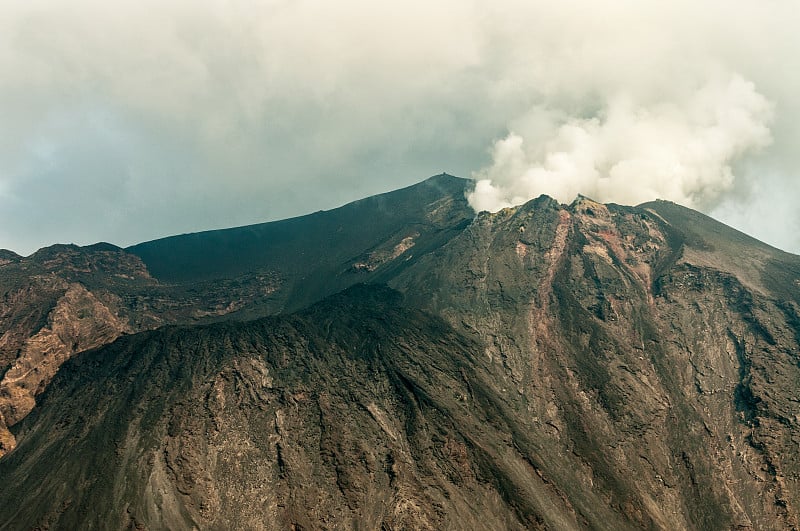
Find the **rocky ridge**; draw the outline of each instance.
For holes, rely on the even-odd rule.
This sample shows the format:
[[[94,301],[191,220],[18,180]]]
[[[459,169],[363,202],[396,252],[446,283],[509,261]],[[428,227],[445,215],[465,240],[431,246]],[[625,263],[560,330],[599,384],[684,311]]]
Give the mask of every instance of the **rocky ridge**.
[[[471,214],[463,196],[463,181],[443,174],[410,188],[362,200],[332,211],[261,225],[175,237],[144,243],[126,250],[105,243],[90,246],[54,245],[24,258],[9,251],[0,254],[0,457],[16,445],[9,428],[26,416],[61,364],[76,353],[109,343],[121,335],[152,329],[168,324],[192,324],[231,319],[244,320],[298,308],[359,282],[368,281],[386,268],[402,267],[442,244],[450,233],[460,230]],[[363,218],[372,220],[366,231],[360,222]],[[358,268],[359,259],[370,265]]]
[[[518,207],[464,221],[463,181],[441,177],[371,202],[370,212],[393,212],[393,204],[425,204],[413,217],[390,215],[362,240],[334,256],[314,241],[328,237],[322,227],[354,237],[364,204],[306,224],[263,228],[260,237],[276,238],[288,254],[266,260],[255,243],[242,262],[267,267],[279,284],[266,300],[212,319],[232,322],[138,333],[65,362],[31,415],[12,427],[20,446],[0,461],[0,473],[19,489],[0,488],[0,506],[17,508],[0,520],[2,525],[105,527],[245,528],[612,529],[797,529],[800,468],[796,384],[800,377],[800,257],[783,253],[690,210],[662,201],[631,207],[600,204],[583,197],[566,206],[544,196]],[[203,301],[209,274],[247,291],[239,265],[229,270],[223,253],[187,272],[175,258],[161,258],[158,241],[135,257],[146,266],[152,288],[176,292],[149,320],[189,315],[175,308],[188,288]],[[193,260],[234,233],[186,236],[177,247]],[[391,288],[360,286],[331,295],[361,280],[388,284]],[[250,322],[233,322],[271,311],[286,315]],[[332,297],[296,314],[287,311],[327,296]],[[104,470],[85,470],[85,463],[101,458]],[[77,481],[84,489],[63,490]]]

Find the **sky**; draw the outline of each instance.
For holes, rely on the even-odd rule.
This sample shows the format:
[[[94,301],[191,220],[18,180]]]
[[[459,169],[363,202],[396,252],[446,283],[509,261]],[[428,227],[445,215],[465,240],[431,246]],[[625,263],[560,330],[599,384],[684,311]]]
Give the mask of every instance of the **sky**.
[[[168,235],[274,220],[335,207],[355,199],[405,186],[443,172],[477,180],[469,200],[476,210],[497,210],[547,193],[567,204],[579,193],[601,201],[634,204],[662,197],[698,209],[784,250],[800,254],[800,73],[800,41],[794,0],[670,0],[496,0],[388,1],[224,0],[5,0],[0,11],[0,246],[26,255],[47,244],[108,242],[123,246]]]

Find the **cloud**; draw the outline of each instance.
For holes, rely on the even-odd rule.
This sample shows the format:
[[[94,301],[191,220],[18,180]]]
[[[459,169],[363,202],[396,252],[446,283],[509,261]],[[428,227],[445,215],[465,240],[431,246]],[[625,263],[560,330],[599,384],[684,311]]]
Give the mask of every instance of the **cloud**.
[[[754,84],[734,75],[729,81],[708,83],[691,93],[681,102],[660,102],[647,107],[638,107],[628,98],[614,98],[592,118],[565,116],[554,119],[547,109],[534,107],[523,120],[525,130],[520,133],[513,132],[493,145],[491,166],[477,173],[478,183],[468,198],[475,209],[493,211],[520,204],[541,194],[548,194],[563,202],[569,202],[580,193],[604,202],[635,204],[659,198],[671,200],[693,207],[703,207],[715,204],[720,197],[734,186],[733,163],[749,153],[770,145],[772,105],[756,91]]]
[[[58,241],[132,243],[161,235],[255,222],[303,213],[405,185],[441,171],[490,179],[496,202],[508,202],[532,193],[511,183],[533,167],[563,175],[567,168],[547,152],[562,152],[577,167],[596,170],[598,178],[579,187],[590,196],[617,163],[614,175],[603,187],[629,192],[622,176],[651,173],[661,156],[684,165],[686,171],[659,179],[656,193],[669,193],[666,181],[695,205],[770,235],[752,216],[734,219],[729,213],[747,210],[753,190],[783,190],[767,196],[783,204],[797,190],[800,57],[790,52],[800,45],[792,23],[795,6],[789,1],[694,2],[537,0],[410,2],[343,0],[332,4],[307,0],[122,0],[115,2],[75,0],[67,4],[43,0],[9,0],[0,14],[0,246],[24,252]],[[557,195],[567,180],[560,177],[540,190]],[[661,141],[661,154],[645,137]]]
[[[579,193],[601,200],[632,204],[656,198],[669,199],[709,212],[745,231],[795,252],[800,251],[800,238],[792,228],[800,225],[800,215],[792,203],[800,192],[797,121],[800,105],[790,93],[800,87],[800,59],[786,51],[796,49],[800,42],[791,24],[791,2],[678,2],[567,2],[548,9],[538,2],[511,12],[518,21],[516,33],[508,23],[499,26],[509,45],[502,48],[504,81],[496,86],[503,98],[527,91],[528,107],[507,120],[505,133],[497,136],[490,149],[491,161],[472,174],[478,182],[469,199],[477,210],[495,210],[547,193],[567,203]]]

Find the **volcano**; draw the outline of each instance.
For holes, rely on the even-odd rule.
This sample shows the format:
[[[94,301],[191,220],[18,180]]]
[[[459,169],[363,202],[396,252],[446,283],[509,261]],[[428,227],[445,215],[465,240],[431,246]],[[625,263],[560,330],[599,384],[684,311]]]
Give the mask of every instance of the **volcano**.
[[[514,208],[475,214],[464,199],[473,182],[442,174],[407,188],[298,218],[238,228],[176,236],[123,249],[109,244],[47,247],[27,257],[0,251],[0,498],[0,529],[797,529],[800,506],[800,397],[800,258],[771,247],[695,211],[661,200],[632,207],[599,203],[581,196],[567,206],[545,195]]]

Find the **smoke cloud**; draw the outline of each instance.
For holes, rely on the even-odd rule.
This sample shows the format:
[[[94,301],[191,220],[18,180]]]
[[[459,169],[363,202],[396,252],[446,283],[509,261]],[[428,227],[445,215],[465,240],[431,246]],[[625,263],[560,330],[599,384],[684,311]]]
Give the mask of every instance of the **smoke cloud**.
[[[643,108],[624,96],[613,99],[592,118],[554,115],[549,109],[534,107],[521,121],[521,129],[496,142],[492,150],[492,165],[475,174],[478,182],[468,198],[474,209],[493,211],[520,204],[541,194],[548,194],[563,202],[569,202],[581,193],[603,202],[635,204],[659,198],[671,200],[692,207],[704,208],[715,204],[723,194],[733,188],[736,180],[731,166],[744,156],[767,146],[771,141],[770,125],[773,107],[755,88],[753,83],[735,75],[728,82],[709,82],[680,101],[662,102]]]
[[[410,184],[442,171],[479,180],[472,200],[477,209],[496,209],[545,192],[569,202],[577,193],[628,204],[660,196],[695,206],[769,242],[800,252],[800,214],[793,201],[800,196],[800,57],[794,0],[670,0],[497,0],[389,1],[241,0],[71,0],[6,0],[0,13],[0,245],[24,253],[57,242],[91,243],[102,240],[124,245],[171,234],[245,224],[302,214]]]

